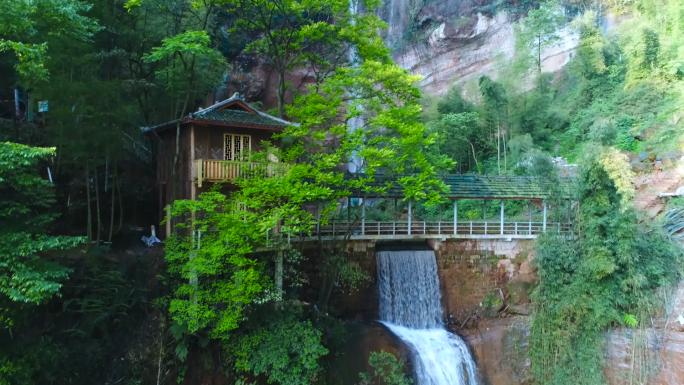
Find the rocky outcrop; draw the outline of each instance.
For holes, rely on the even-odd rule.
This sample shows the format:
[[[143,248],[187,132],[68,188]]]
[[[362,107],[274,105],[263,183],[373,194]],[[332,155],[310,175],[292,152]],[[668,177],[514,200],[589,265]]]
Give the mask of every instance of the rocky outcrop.
[[[505,13],[499,13],[489,16],[479,12],[471,15],[451,20],[446,20],[438,24],[427,34],[427,38],[395,50],[392,56],[399,65],[415,74],[423,75],[423,79],[420,85],[425,93],[434,95],[444,93],[451,85],[484,75],[495,76],[497,65],[503,66],[510,62],[515,51],[515,38],[512,17]],[[577,35],[567,27],[559,32],[560,40],[557,45],[546,50],[543,54],[543,72],[555,72],[568,62],[578,41]]]

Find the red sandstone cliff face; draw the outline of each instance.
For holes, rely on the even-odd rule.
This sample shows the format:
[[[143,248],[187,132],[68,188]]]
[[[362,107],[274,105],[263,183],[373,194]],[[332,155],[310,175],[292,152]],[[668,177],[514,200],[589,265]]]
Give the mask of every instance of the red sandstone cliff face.
[[[496,76],[498,66],[506,66],[513,56],[515,37],[513,31],[514,17],[502,11],[494,13],[486,13],[479,11],[493,7],[492,0],[439,0],[422,4],[408,0],[388,0],[378,11],[379,16],[388,23],[388,28],[381,32],[387,44],[393,51],[393,57],[397,64],[413,73],[423,75],[420,85],[425,95],[442,95],[451,85],[477,78],[482,75]],[[217,96],[217,100],[222,100],[236,92],[244,94],[247,102],[262,101],[266,110],[275,107],[277,103],[275,91],[277,76],[266,61],[251,54],[242,53],[233,61],[233,70],[226,84]],[[561,40],[558,45],[544,52],[543,71],[555,72],[567,63],[579,39],[568,27],[560,32]],[[302,91],[314,80],[305,69],[298,69],[286,77],[293,89]],[[607,27],[611,25],[611,19],[606,22]]]

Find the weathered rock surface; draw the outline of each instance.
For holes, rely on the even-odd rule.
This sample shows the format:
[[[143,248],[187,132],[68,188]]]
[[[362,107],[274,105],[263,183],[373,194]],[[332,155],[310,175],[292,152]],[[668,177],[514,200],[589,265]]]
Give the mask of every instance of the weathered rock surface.
[[[527,354],[529,347],[529,317],[509,317],[507,318],[482,320],[475,329],[465,330],[462,335],[470,346],[476,362],[482,383],[492,385],[509,385],[525,383],[528,375],[530,363]]]

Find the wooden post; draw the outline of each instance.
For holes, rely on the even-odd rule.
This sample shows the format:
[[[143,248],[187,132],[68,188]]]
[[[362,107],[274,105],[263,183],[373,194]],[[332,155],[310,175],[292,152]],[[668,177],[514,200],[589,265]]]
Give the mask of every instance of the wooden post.
[[[453,232],[455,236],[457,233],[457,227],[458,223],[457,216],[457,200],[454,200],[453,207],[454,213],[453,224],[454,222],[454,227]]]
[[[546,232],[547,218],[547,206],[546,202],[543,202],[543,232]]]
[[[500,220],[500,234],[503,235],[504,233],[504,201],[505,200],[501,199],[501,204],[500,211],[501,209]]]
[[[483,220],[486,221],[487,217],[487,201],[485,198],[483,201]]]
[[[408,203],[408,235],[411,235],[411,201],[409,198]]]

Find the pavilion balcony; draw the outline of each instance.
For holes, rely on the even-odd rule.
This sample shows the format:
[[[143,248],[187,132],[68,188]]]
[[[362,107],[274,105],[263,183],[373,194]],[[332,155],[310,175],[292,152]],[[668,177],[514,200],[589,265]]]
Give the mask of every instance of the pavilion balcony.
[[[268,177],[283,175],[287,169],[287,165],[282,163],[262,162],[229,161],[225,160],[198,159],[193,161],[195,165],[193,168],[193,179],[197,179],[198,187],[201,187],[203,182],[226,182],[230,183],[237,178],[249,178],[258,175]]]

